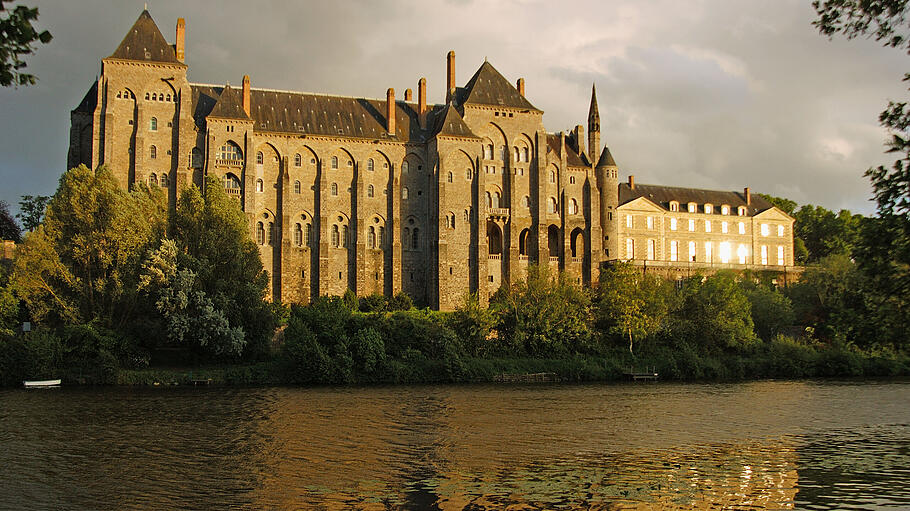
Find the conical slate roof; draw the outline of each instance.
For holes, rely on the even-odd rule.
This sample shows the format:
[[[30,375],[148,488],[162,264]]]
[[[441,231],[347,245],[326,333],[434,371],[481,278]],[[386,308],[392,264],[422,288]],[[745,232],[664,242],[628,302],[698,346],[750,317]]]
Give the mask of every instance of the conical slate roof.
[[[226,85],[221,94],[218,100],[207,117],[231,119],[236,119],[249,120],[250,118],[243,109],[241,101],[237,97],[237,95],[229,85]]]
[[[617,166],[608,147],[604,147],[597,164],[596,167],[600,168],[601,167],[613,166]]]
[[[436,114],[436,121],[434,129],[434,135],[442,135],[463,137],[478,138],[470,129],[463,120],[461,116],[455,108],[449,104]]]
[[[463,89],[461,104],[478,104],[519,108],[539,111],[519,93],[516,88],[503,77],[490,63],[485,61]]]
[[[110,58],[130,60],[147,61],[181,64],[176,58],[175,52],[172,46],[168,44],[147,10],[144,10]]]

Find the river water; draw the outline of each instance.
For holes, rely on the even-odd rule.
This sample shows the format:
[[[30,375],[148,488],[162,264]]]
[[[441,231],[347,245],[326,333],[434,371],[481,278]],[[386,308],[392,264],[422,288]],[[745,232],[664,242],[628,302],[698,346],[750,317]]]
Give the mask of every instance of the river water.
[[[0,509],[439,509],[443,510],[530,509],[910,509],[910,382],[869,382],[765,381],[745,383],[703,384],[482,385],[357,388],[66,388],[42,390],[0,389]]]

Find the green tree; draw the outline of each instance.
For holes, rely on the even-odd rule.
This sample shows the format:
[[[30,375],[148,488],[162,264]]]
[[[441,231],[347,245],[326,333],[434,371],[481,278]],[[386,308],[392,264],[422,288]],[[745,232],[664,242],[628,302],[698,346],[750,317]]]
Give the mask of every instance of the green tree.
[[[598,326],[605,332],[618,338],[628,338],[629,351],[634,355],[633,345],[636,337],[640,343],[653,335],[662,327],[668,316],[671,307],[670,284],[665,280],[653,275],[644,274],[628,263],[617,263],[602,272],[596,295]]]
[[[36,81],[36,76],[23,72],[27,65],[23,58],[34,53],[34,43],[48,44],[53,37],[47,30],[38,32],[32,24],[38,17],[38,9],[19,5],[10,11],[3,5],[5,0],[0,0],[0,86],[6,87],[11,85],[18,86],[33,85]]]
[[[38,195],[37,196],[27,195],[23,195],[19,203],[21,212],[16,215],[22,224],[23,229],[29,232],[33,232],[43,220],[47,204],[51,197]]]
[[[274,312],[264,300],[268,287],[268,275],[263,268],[258,248],[249,237],[249,224],[237,201],[225,193],[219,180],[209,175],[205,182],[205,195],[195,186],[188,187],[181,195],[171,222],[171,234],[178,248],[178,266],[192,272],[195,276],[193,288],[203,293],[215,310],[223,312],[232,328],[241,327],[246,343],[246,355],[254,357],[264,356],[277,322]]]
[[[766,194],[759,194],[759,196],[771,203],[774,206],[783,211],[789,215],[793,216],[797,206],[796,202],[789,199],[778,197],[773,196]]]
[[[389,311],[406,311],[412,309],[414,306],[411,297],[401,290],[388,300],[388,305],[387,307]]]
[[[795,223],[794,229],[797,237],[803,240],[808,251],[808,262],[815,262],[832,254],[851,254],[859,241],[860,227],[862,216],[853,214],[847,210],[842,210],[836,214],[820,206],[804,205],[794,213]]]
[[[11,240],[17,242],[17,243],[21,241],[21,232],[19,227],[9,210],[9,205],[0,199],[0,240]]]
[[[751,315],[751,305],[746,295],[737,283],[735,273],[723,271],[706,278],[698,276],[686,280],[683,286],[683,299],[681,308],[675,312],[674,320],[679,333],[691,344],[703,347],[708,350],[735,350],[743,348],[755,340],[753,321]]]
[[[464,301],[449,317],[449,325],[461,340],[466,351],[472,356],[484,356],[488,350],[488,341],[496,324],[495,316],[489,308],[481,306],[477,293],[466,294]]]
[[[793,324],[795,318],[791,300],[782,293],[767,284],[755,282],[751,279],[743,279],[740,284],[751,306],[751,315],[756,333],[765,341],[769,341]]]
[[[794,302],[797,318],[801,323],[812,327],[819,338],[825,341],[858,339],[866,322],[865,293],[863,287],[864,279],[855,262],[843,254],[836,254],[820,260],[818,264],[806,268],[798,283],[788,291]]]

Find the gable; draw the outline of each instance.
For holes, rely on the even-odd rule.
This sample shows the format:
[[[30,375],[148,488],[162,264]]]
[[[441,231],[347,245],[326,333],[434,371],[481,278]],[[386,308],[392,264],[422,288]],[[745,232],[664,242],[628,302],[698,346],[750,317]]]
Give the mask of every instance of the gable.
[[[771,220],[792,222],[795,221],[794,219],[778,208],[774,206],[769,208],[762,211],[753,216],[755,219],[766,220]]]
[[[663,213],[665,210],[655,203],[644,197],[639,197],[617,207],[617,210],[643,211]]]

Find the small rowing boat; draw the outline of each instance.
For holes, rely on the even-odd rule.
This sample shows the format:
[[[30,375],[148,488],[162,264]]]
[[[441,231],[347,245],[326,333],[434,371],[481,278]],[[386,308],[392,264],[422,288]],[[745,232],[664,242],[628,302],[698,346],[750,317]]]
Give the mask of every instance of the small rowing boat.
[[[23,381],[24,387],[29,388],[35,388],[58,387],[61,385],[62,381],[61,379],[57,379],[53,380],[29,381]]]

